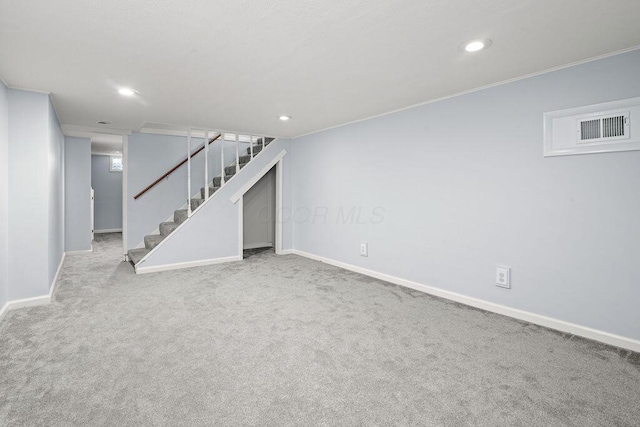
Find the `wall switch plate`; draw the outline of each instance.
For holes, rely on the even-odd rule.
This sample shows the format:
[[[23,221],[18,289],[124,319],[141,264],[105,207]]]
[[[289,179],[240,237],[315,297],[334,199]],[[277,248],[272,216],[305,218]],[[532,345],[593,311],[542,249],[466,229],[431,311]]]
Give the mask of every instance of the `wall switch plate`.
[[[368,243],[366,242],[361,242],[360,245],[360,255],[364,257],[368,257]]]
[[[510,289],[510,273],[511,267],[497,266],[496,269],[496,285],[505,288]]]

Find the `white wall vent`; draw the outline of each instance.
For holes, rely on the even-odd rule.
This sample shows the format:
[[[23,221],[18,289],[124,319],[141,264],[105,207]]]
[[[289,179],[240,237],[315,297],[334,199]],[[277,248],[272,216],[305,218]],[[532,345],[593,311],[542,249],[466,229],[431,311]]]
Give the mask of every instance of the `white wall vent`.
[[[545,113],[544,118],[545,133],[544,138],[544,156],[570,155],[618,151],[640,150],[640,98],[632,98],[624,100]]]
[[[587,143],[618,140],[629,138],[629,111],[622,113],[593,116],[589,116],[585,118],[578,118],[577,123],[577,132],[579,143]]]

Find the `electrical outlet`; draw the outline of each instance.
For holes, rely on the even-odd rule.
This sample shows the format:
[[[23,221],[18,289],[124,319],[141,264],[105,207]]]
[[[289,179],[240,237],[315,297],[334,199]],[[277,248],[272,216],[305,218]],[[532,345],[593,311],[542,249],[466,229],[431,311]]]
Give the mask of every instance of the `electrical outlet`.
[[[360,255],[364,257],[368,257],[368,243],[366,242],[361,242],[360,245]]]
[[[511,267],[497,266],[496,269],[496,285],[505,288],[510,289],[510,273]]]

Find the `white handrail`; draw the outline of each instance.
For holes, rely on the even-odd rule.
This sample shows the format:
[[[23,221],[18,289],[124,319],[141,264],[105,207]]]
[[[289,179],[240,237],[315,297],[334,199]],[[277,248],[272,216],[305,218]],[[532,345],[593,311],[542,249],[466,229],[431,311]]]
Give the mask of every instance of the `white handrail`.
[[[239,160],[239,136],[236,132],[235,136],[236,160],[236,174],[240,171]]]
[[[204,189],[204,199],[207,200],[209,196],[208,172],[208,159],[209,137],[209,132],[207,129],[205,132],[205,137],[204,160],[204,181],[205,185]]]
[[[191,206],[191,135],[193,129],[189,128],[187,139],[187,197],[187,216],[190,217],[192,213]]]
[[[224,153],[225,135],[224,131],[220,131],[221,133],[221,155],[220,160],[221,158],[221,176],[220,187],[224,186],[225,180],[225,172]]]

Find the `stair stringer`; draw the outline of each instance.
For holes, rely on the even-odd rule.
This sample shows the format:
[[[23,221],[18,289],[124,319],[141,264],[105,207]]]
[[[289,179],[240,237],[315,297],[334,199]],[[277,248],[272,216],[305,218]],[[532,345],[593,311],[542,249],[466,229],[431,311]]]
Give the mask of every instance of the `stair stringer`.
[[[234,203],[231,199],[246,186],[268,171],[264,169],[276,160],[286,155],[285,140],[275,139],[257,156],[202,205],[177,229],[170,234],[139,263],[135,267],[136,273],[146,273],[219,263],[242,260],[242,199]]]

